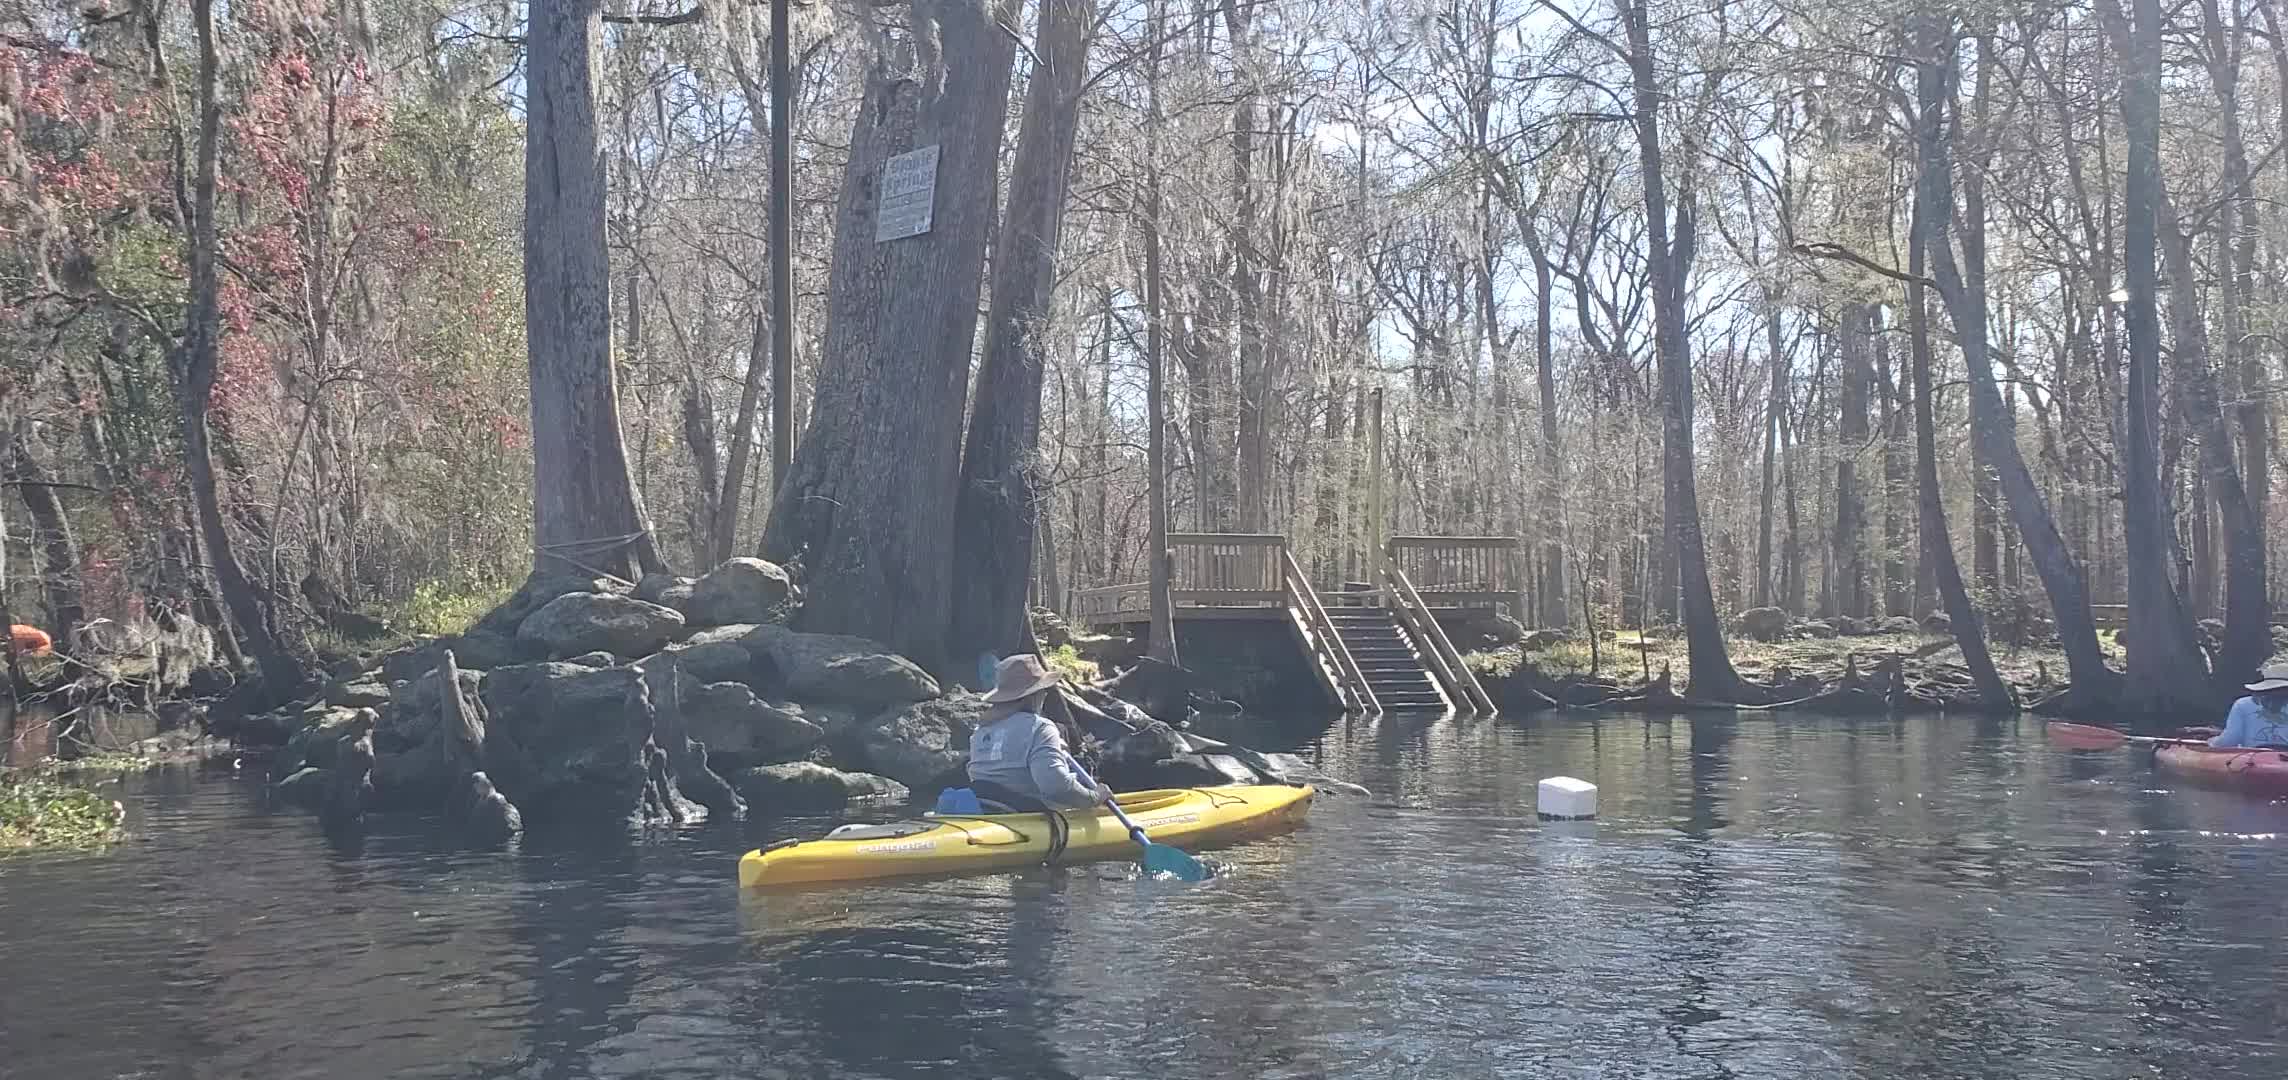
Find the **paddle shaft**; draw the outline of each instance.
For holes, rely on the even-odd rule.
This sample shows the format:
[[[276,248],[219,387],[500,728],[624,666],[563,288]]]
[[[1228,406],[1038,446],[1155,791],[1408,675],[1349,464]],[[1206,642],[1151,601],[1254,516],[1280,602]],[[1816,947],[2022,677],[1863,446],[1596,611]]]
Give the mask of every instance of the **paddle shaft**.
[[[1130,836],[1141,846],[1151,847],[1144,829],[1129,818],[1114,798],[1107,798],[1102,802],[1115,816],[1128,831]],[[1074,759],[1073,766],[1081,781],[1092,788],[1098,787],[1097,781]]]

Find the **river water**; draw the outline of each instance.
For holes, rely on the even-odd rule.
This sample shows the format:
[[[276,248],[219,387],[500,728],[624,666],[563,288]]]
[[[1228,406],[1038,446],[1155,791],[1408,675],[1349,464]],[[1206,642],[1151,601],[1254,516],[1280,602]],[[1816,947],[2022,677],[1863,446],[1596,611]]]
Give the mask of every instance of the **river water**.
[[[2048,746],[2038,720],[1854,721],[1797,716],[1688,721],[1607,717],[1348,721],[1236,731],[1373,790],[1371,798],[1322,795],[1305,829],[1216,854],[1223,874],[1201,886],[1139,878],[1117,864],[754,899],[732,884],[739,851],[822,822],[782,821],[648,838],[525,843],[505,853],[454,852],[417,821],[382,821],[354,848],[329,842],[309,817],[265,807],[253,769],[168,772],[123,786],[138,841],[110,855],[0,859],[0,1077],[1664,1077],[2279,1077],[2288,1066],[2288,805],[2184,786],[2131,753],[2069,754]],[[1602,785],[1598,822],[1537,823],[1534,782],[1561,773]]]

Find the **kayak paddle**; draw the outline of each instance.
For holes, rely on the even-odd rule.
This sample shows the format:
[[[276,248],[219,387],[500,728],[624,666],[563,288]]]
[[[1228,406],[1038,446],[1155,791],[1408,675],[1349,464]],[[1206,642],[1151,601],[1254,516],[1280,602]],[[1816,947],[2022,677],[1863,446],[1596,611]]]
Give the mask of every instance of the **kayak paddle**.
[[[1175,847],[1151,842],[1142,827],[1130,819],[1114,798],[1106,798],[1103,803],[1126,828],[1130,837],[1142,848],[1140,863],[1147,873],[1165,872],[1185,882],[1200,882],[1211,876],[1209,869],[1195,857]],[[1081,781],[1094,788],[1097,784],[1075,761],[1074,765]]]
[[[2112,750],[2129,744],[2144,745],[2186,745],[2207,746],[2206,739],[2174,738],[2130,735],[2104,727],[2056,721],[2047,723],[2048,733],[2054,741],[2071,749],[2084,750]]]

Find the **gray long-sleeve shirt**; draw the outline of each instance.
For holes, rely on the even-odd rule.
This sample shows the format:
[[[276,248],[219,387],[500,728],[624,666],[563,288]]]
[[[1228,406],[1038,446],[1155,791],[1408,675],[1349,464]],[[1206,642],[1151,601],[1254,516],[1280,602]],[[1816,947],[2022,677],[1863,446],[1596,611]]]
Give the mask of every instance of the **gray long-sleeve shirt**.
[[[967,773],[973,781],[987,781],[1015,793],[1035,796],[1052,807],[1075,808],[1091,807],[1096,801],[1095,789],[1082,781],[1081,774],[1054,723],[1036,713],[1019,711],[980,726],[971,737]]]

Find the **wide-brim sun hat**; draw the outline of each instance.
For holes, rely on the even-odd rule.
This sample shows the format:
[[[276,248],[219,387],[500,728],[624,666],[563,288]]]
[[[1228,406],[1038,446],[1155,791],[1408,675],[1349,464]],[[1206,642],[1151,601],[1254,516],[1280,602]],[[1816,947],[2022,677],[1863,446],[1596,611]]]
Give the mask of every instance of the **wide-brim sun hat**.
[[[2263,667],[2258,681],[2245,684],[2245,689],[2254,692],[2263,692],[2288,689],[2288,664],[2274,664]]]
[[[986,695],[985,700],[990,703],[999,704],[1018,701],[1056,685],[1058,681],[1057,676],[1046,670],[1035,655],[1023,654],[1002,660],[996,667],[994,688]]]

